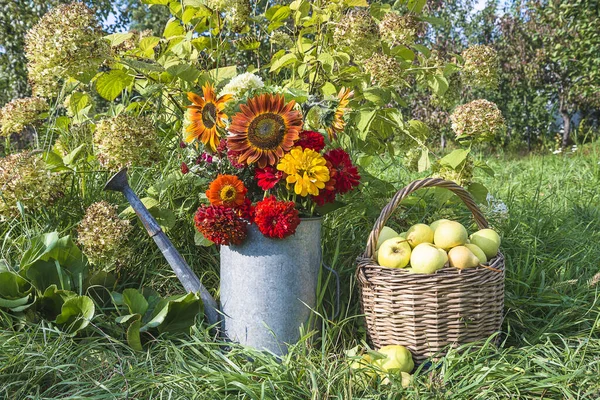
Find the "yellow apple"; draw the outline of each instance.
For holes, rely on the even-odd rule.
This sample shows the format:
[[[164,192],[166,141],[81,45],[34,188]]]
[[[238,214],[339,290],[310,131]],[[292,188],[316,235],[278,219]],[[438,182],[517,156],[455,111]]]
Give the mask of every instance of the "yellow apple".
[[[425,274],[430,274],[442,268],[448,260],[446,252],[432,244],[428,243],[421,243],[412,250],[410,262],[413,272]]]
[[[384,226],[381,230],[377,241],[376,250],[378,250],[382,243],[387,240],[399,236],[397,232],[394,230],[386,226]]]
[[[414,363],[410,351],[403,346],[399,345],[388,345],[379,349],[377,352],[385,356],[385,357],[374,361],[373,364],[385,372],[405,372],[410,373],[414,367]]]
[[[434,235],[434,244],[439,247],[447,251],[454,247],[466,244],[468,237],[467,231],[463,225],[454,221],[447,221],[439,224],[436,229]]]
[[[490,229],[482,229],[472,234],[470,238],[472,244],[474,244],[481,248],[489,260],[497,255],[498,251],[501,241],[500,237],[494,230]]]
[[[458,246],[451,249],[448,253],[448,257],[450,265],[451,266],[459,269],[463,269],[477,267],[480,263],[480,261],[476,255],[470,250],[465,246]]]
[[[429,225],[431,229],[435,232],[436,229],[439,224],[444,222],[448,222],[451,220],[445,219],[440,219],[433,222]]]
[[[400,237],[397,237],[386,240],[382,244],[377,252],[377,258],[379,265],[392,268],[403,268],[408,265],[411,253],[411,249],[406,239]]]
[[[480,263],[482,264],[487,262],[487,257],[486,255],[481,248],[474,244],[468,243],[464,245],[466,247],[473,252],[474,255],[478,258]]]
[[[432,229],[428,225],[422,224],[415,224],[408,230],[406,238],[413,249],[418,245],[422,243],[433,243],[433,239],[434,233]]]

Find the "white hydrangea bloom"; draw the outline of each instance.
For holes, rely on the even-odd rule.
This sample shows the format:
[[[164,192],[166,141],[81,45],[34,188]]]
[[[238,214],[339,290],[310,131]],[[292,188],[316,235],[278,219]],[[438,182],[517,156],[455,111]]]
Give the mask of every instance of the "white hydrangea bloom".
[[[220,97],[226,94],[231,94],[233,97],[238,99],[244,95],[248,90],[253,89],[258,89],[264,87],[264,83],[260,77],[252,73],[247,72],[242,74],[238,75],[230,80],[230,82],[226,84],[219,94]]]

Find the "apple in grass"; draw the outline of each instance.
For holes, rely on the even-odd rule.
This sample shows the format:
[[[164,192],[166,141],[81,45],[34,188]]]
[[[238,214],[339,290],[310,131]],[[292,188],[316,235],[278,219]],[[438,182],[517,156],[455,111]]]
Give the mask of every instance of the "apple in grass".
[[[407,266],[410,260],[411,254],[411,249],[406,239],[400,237],[396,237],[387,240],[382,243],[377,253],[377,260],[379,265],[391,268],[403,268]]]
[[[478,246],[485,254],[488,259],[490,259],[496,256],[498,252],[501,241],[500,236],[494,230],[490,229],[483,229],[473,233],[470,237],[470,242]]]
[[[376,351],[384,357],[374,360],[373,364],[384,372],[401,372],[410,373],[414,368],[414,364],[411,353],[406,347],[399,345],[388,345],[380,348],[380,349]]]
[[[410,262],[412,270],[412,272],[424,274],[430,274],[442,268],[448,260],[448,257],[445,251],[429,243],[421,243],[412,250]]]
[[[412,226],[407,232],[406,238],[413,249],[418,245],[422,243],[433,243],[434,233],[432,229],[427,225],[419,223]]]

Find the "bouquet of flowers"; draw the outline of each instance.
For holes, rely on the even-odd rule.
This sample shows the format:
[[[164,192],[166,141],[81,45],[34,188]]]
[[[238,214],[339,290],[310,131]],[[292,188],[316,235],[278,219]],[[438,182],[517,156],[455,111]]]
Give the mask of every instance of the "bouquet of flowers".
[[[199,207],[194,217],[196,229],[207,239],[218,245],[241,244],[246,237],[249,224],[255,224],[262,234],[271,238],[284,238],[294,234],[303,217],[318,215],[318,207],[336,201],[336,196],[349,192],[359,184],[360,177],[347,152],[331,143],[344,128],[343,116],[353,92],[343,88],[335,101],[335,108],[325,134],[303,130],[304,122],[302,113],[294,100],[288,101],[281,94],[264,92],[244,97],[244,101],[236,101],[234,95],[227,93],[217,97],[214,87],[209,83],[202,87],[203,96],[189,92],[188,97],[192,104],[188,107],[185,143],[195,142],[196,146],[181,145],[194,151],[195,162],[191,166],[182,162],[181,169],[184,174],[192,172],[211,180],[206,193],[207,203]],[[225,112],[229,110],[235,112],[231,120]]]

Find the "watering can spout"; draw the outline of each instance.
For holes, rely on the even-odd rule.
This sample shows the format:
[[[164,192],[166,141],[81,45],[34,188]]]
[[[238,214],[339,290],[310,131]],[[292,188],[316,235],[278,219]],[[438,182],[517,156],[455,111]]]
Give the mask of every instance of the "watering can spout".
[[[198,277],[191,269],[185,260],[173,245],[154,218],[128,184],[127,173],[127,169],[123,168],[109,179],[103,190],[122,192],[140,219],[149,234],[154,240],[178,278],[188,292],[199,293],[204,305],[204,312],[210,325],[220,324],[221,320],[221,316],[218,310],[218,306],[215,300],[201,283]]]

